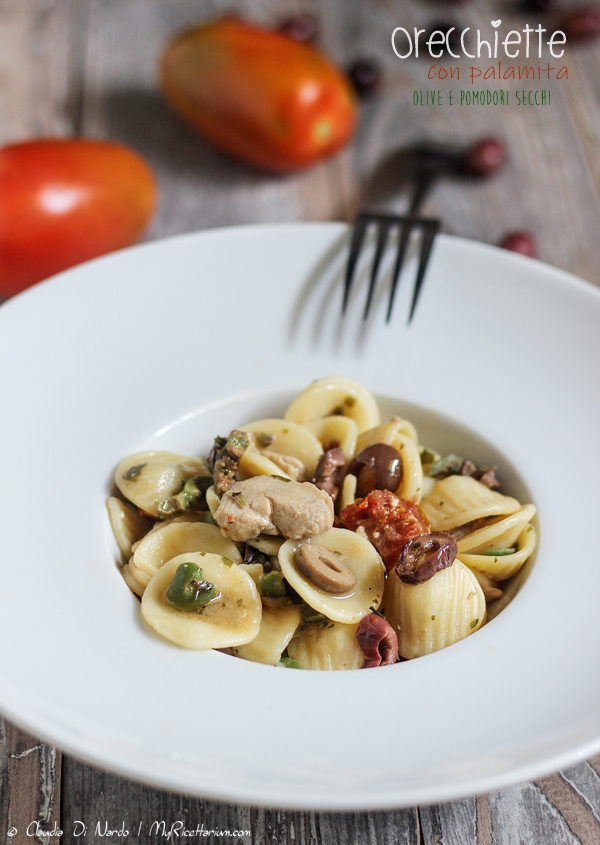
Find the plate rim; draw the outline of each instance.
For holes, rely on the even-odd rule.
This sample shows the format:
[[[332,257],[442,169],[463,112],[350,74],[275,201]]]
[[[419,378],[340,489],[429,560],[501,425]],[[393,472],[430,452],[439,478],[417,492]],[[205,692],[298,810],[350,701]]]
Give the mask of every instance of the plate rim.
[[[405,800],[384,800],[376,804],[371,797],[363,803],[353,794],[346,802],[338,800],[333,805],[325,799],[321,804],[275,800],[271,797],[267,800],[262,799],[250,789],[234,798],[218,790],[191,791],[175,777],[166,780],[141,772],[134,764],[129,767],[116,766],[100,754],[96,756],[81,751],[77,744],[39,728],[34,719],[29,719],[3,705],[3,713],[14,723],[90,765],[100,765],[108,771],[161,788],[205,797],[219,801],[235,801],[259,806],[314,811],[357,810],[379,810],[401,808],[455,800],[507,787],[516,783],[531,780],[582,761],[600,751],[600,736],[574,745],[572,749],[550,757],[544,756],[528,764],[500,773],[477,778],[478,787],[468,779],[448,784],[446,790],[436,787],[418,788]],[[150,241],[94,260],[62,272],[23,292],[3,304],[0,320],[5,309],[26,297],[36,296],[36,289],[58,280],[71,278],[89,265],[113,261],[124,253],[159,248],[166,244],[174,245],[183,240],[188,241],[217,235],[224,236],[241,231],[246,232],[304,228],[329,229],[338,231],[341,235],[349,231],[348,224],[327,222],[297,222],[293,223],[254,224],[202,230]],[[536,261],[537,265],[553,276],[556,283],[574,286],[581,293],[599,298],[600,290],[591,283],[561,269]],[[459,243],[465,248],[484,254],[491,250],[520,265],[530,267],[532,259],[514,254],[509,254],[497,247],[450,235],[440,235],[441,239]]]

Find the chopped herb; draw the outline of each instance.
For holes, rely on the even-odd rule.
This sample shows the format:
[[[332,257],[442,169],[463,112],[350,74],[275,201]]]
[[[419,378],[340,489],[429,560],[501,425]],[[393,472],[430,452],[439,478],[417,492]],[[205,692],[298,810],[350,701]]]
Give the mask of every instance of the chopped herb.
[[[222,555],[221,558],[222,561],[226,566],[231,567],[233,566],[233,561],[225,556]]]
[[[436,619],[436,615],[434,613],[432,616],[431,614],[431,619],[432,621]]]
[[[342,406],[337,406],[332,410],[332,415],[344,415],[344,410]]]
[[[489,549],[483,552],[484,555],[489,556],[503,556],[510,555],[516,553],[517,549],[514,547],[503,549]]]
[[[437,459],[438,455],[429,449],[425,448],[420,455],[422,464],[428,464],[432,463]]]
[[[240,597],[237,601],[237,606],[240,607],[243,605],[243,599],[241,598]]]
[[[272,445],[275,439],[274,435],[264,432],[260,432],[256,434],[256,438],[258,445],[262,448],[266,448],[271,445]]]
[[[141,473],[143,468],[148,464],[145,462],[140,464],[132,466],[123,474],[122,478],[128,481],[132,481],[138,478]]]
[[[332,550],[334,554],[338,556],[342,556],[343,553],[341,551],[337,550]]]
[[[201,509],[204,502],[203,495],[212,482],[211,476],[194,476],[186,481],[181,491],[176,495],[168,499],[160,501],[160,500],[155,503],[159,517],[163,518],[167,518],[193,511],[197,511]]]
[[[479,618],[474,618],[476,619],[472,619],[470,623],[470,628],[473,629],[476,627],[479,622]]]
[[[285,434],[289,433],[289,429],[287,428],[283,429],[282,428],[282,433]]]
[[[310,624],[327,624],[329,621],[325,615],[321,613],[313,611],[311,607],[307,605],[303,605],[301,609],[302,616],[305,623]]]
[[[291,479],[280,475],[274,474],[269,477],[275,478],[281,480],[285,482],[289,482],[293,479]]]
[[[280,665],[286,668],[299,669],[303,669],[303,667],[296,661],[291,658],[287,657],[282,657],[279,662],[279,666]]]
[[[442,478],[451,475],[460,474],[464,459],[456,454],[450,454],[449,455],[441,457],[432,463],[429,472],[429,476]]]
[[[348,407],[352,407],[354,406],[356,402],[356,398],[352,396],[346,396],[344,400],[344,404]]]
[[[439,501],[439,505],[440,507],[444,505],[444,501]]]
[[[243,509],[247,506],[247,502],[241,491],[231,492],[232,499],[233,498],[238,506]]]

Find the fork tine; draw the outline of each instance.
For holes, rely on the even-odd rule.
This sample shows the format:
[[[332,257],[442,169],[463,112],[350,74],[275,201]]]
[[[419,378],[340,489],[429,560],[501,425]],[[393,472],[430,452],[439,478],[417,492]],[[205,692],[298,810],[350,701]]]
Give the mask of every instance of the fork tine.
[[[424,280],[434,240],[440,228],[440,221],[413,215],[402,216],[376,213],[364,211],[359,213],[354,222],[345,274],[342,310],[342,315],[345,313],[360,252],[369,226],[376,226],[376,246],[371,268],[371,272],[367,298],[363,314],[363,319],[367,318],[370,311],[380,265],[389,237],[389,233],[392,228],[399,227],[399,239],[393,271],[387,312],[386,323],[390,321],[395,297],[412,232],[419,228],[423,232],[420,247],[419,263],[408,321],[409,325],[414,315]]]
[[[344,290],[342,308],[342,314],[344,314],[346,309],[356,265],[368,223],[368,219],[363,213],[359,213],[354,223],[344,285]]]
[[[413,230],[414,226],[410,220],[399,221],[400,231],[400,238],[398,246],[396,260],[393,271],[391,286],[386,322],[390,321],[395,296],[402,267],[410,235]]]
[[[380,219],[378,223],[376,250],[373,260],[367,298],[363,315],[363,319],[367,319],[370,309],[381,259],[385,248],[390,228],[390,222]]]
[[[434,241],[440,226],[440,222],[436,220],[430,220],[424,225],[419,264],[408,321],[409,325],[412,320],[418,301]]]

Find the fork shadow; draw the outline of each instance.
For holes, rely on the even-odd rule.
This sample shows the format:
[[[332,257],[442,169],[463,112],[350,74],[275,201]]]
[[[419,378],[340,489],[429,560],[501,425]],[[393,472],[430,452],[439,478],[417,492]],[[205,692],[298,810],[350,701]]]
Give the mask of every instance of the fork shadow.
[[[368,320],[363,317],[375,248],[375,232],[367,232],[348,298],[346,311],[342,315],[342,306],[350,230],[349,228],[338,236],[330,247],[319,257],[298,294],[289,319],[289,339],[293,343],[310,336],[311,348],[320,349],[328,347],[333,351],[361,354],[375,335],[379,341],[382,332],[404,333],[408,331],[407,318],[411,285],[402,283],[404,275],[414,279],[418,257],[418,239],[413,238],[410,242],[398,287],[399,291],[390,323],[385,321],[398,235],[392,236],[377,278],[377,282]]]

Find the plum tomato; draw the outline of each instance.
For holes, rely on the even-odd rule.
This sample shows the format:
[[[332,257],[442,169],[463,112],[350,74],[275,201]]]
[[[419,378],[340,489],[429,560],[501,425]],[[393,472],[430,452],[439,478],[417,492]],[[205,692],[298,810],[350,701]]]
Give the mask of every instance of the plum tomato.
[[[146,163],[134,152],[123,146],[111,142],[83,139],[43,139],[14,144],[0,149],[0,297],[8,297],[47,277],[86,260],[133,244],[141,237],[155,209],[157,192],[154,176]]]
[[[275,172],[285,173],[309,166],[342,148],[354,133],[357,117],[356,98],[345,73],[313,46],[295,41],[282,33],[260,28],[233,17],[226,17],[185,31],[168,45],[162,57],[160,72],[162,90],[171,107],[197,132],[222,151],[256,166]]]

